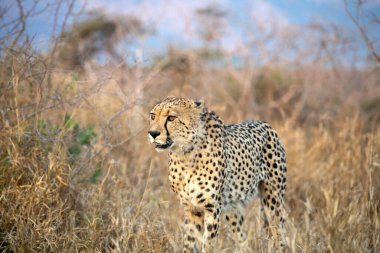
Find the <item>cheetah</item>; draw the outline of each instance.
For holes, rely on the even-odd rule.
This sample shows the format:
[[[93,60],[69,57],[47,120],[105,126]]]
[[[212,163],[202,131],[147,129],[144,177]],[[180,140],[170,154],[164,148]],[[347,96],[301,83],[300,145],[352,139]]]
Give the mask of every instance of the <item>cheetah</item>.
[[[264,218],[264,223],[275,239],[280,250],[284,250],[283,227],[285,221],[284,206],[284,197],[286,185],[286,156],[284,148],[275,130],[267,123],[260,121],[245,121],[237,124],[227,125],[213,112],[209,112],[203,101],[184,98],[168,97],[154,107],[150,112],[150,129],[147,135],[157,151],[169,150],[169,182],[172,189],[178,196],[184,211],[184,241],[183,252],[197,252],[200,243],[202,252],[209,252],[212,248],[211,241],[217,234],[223,217],[227,221],[229,229],[236,243],[241,244],[247,239],[242,227],[244,221],[243,209],[254,196],[259,196]]]

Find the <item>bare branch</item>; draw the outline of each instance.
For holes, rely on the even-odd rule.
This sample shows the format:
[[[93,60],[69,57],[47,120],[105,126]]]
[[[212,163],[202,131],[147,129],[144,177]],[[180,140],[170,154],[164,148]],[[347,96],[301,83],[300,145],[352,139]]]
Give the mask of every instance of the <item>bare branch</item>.
[[[24,33],[26,25],[26,18],[21,0],[17,0],[17,4],[19,12],[19,19],[21,23],[21,27],[17,35],[13,41],[12,41],[11,45],[12,47],[16,44],[23,33]]]
[[[348,5],[347,0],[344,1],[345,5],[345,10],[351,20],[359,31],[366,45],[366,46],[370,53],[374,61],[378,63],[380,66],[380,56],[376,51],[373,45],[373,43],[369,37],[365,29],[360,23],[357,17],[354,17],[350,10],[349,9]],[[360,10],[360,6],[362,5],[362,1],[359,0],[357,3],[357,14]]]

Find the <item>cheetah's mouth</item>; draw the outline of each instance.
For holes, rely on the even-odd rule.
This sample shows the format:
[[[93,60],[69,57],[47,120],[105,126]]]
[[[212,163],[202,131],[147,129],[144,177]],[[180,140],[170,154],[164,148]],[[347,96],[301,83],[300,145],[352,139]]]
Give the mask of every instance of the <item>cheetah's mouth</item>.
[[[155,144],[155,148],[158,150],[162,150],[167,149],[172,146],[173,142],[171,139],[168,139],[166,143],[165,144],[155,143],[153,144]]]

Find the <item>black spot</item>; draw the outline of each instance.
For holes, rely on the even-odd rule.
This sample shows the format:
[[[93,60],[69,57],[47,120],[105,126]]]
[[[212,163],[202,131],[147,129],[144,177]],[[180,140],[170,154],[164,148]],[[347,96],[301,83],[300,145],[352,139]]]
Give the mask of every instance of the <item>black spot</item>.
[[[207,226],[207,230],[210,231],[212,230],[212,225],[210,224],[208,225]]]
[[[214,208],[214,205],[210,203],[209,203],[205,205],[205,208]]]
[[[192,212],[193,215],[197,217],[202,217],[203,215],[202,211],[198,211],[196,210]]]

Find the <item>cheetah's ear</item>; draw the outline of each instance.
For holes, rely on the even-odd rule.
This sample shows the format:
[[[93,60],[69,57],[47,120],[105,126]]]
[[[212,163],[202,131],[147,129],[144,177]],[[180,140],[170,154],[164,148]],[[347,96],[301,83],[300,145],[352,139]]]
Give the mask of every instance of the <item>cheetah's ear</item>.
[[[198,107],[203,107],[204,105],[204,101],[200,99],[195,99],[194,102],[197,108]]]
[[[176,99],[176,97],[171,95],[167,97],[162,101],[165,101],[172,100]]]

